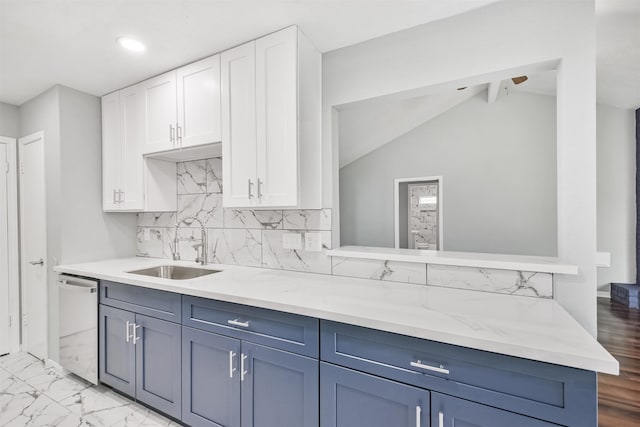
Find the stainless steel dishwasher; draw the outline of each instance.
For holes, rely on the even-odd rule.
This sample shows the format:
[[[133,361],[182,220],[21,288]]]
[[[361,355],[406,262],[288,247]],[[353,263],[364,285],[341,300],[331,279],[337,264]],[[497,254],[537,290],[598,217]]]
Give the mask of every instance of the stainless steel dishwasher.
[[[90,279],[61,274],[58,281],[59,301],[59,350],[60,366],[94,384],[98,384],[98,281]]]

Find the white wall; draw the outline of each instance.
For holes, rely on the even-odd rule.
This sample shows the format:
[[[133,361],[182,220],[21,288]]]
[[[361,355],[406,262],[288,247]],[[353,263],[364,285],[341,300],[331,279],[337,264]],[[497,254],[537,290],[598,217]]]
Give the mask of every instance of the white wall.
[[[19,114],[18,107],[7,103],[0,102],[0,136],[4,136],[8,137],[17,138],[19,135]]]
[[[595,0],[531,0],[501,2],[454,17],[427,24],[324,54],[323,60],[323,155],[324,173],[332,177],[333,185],[323,193],[324,203],[338,213],[338,140],[334,137],[336,128],[334,107],[340,105],[448,82],[467,80],[474,84],[473,76],[510,77],[500,71],[559,60],[558,73],[558,156],[558,255],[564,261],[578,266],[578,276],[558,276],[555,281],[554,296],[592,335],[596,334],[596,168],[595,119]],[[339,231],[334,229],[333,245],[339,244]]]
[[[611,252],[611,266],[607,268],[598,268],[598,282],[599,290],[608,291],[610,282],[625,283],[635,283],[636,277],[635,252],[636,211],[635,200],[636,150],[635,131],[635,111],[598,104],[597,109],[597,175],[598,251]]]
[[[99,98],[61,86],[55,86],[20,107],[20,135],[25,136],[40,130],[44,131],[46,195],[47,204],[48,298],[49,358],[58,362],[58,306],[57,275],[52,269],[56,264],[89,261],[103,258],[135,255],[135,232],[136,214],[103,214],[101,192],[101,122]]]
[[[516,91],[488,105],[485,91],[350,164],[340,169],[340,209],[341,245],[394,247],[394,179],[425,176],[443,176],[444,250],[553,256],[557,254],[556,157],[556,98]],[[349,143],[340,132],[340,144]]]

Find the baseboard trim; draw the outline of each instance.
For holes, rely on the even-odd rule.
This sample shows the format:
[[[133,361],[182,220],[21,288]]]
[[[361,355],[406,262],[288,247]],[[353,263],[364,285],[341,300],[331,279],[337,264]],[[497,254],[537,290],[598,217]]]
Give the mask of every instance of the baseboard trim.
[[[597,297],[600,297],[610,299],[610,292],[608,291],[598,291],[597,293]]]

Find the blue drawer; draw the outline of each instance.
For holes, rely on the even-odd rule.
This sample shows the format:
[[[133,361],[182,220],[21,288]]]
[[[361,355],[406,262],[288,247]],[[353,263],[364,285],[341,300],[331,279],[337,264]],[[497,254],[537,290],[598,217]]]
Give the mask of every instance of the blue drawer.
[[[381,331],[328,321],[321,321],[321,360],[344,366],[427,389],[453,395],[488,405],[568,425],[589,426],[597,417],[596,376],[593,372],[559,366],[395,334]]]
[[[125,284],[107,281],[100,281],[100,295],[99,299],[101,304],[122,309],[160,319],[170,321],[176,323],[180,323],[181,317],[181,295],[179,294]]]
[[[311,357],[318,357],[319,351],[319,319],[254,307],[184,295],[183,299],[182,320],[183,325],[245,340],[275,348]]]

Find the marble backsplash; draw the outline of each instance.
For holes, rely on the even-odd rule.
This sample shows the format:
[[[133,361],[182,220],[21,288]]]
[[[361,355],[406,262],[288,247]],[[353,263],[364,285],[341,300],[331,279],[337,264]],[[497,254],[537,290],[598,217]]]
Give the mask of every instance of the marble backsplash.
[[[201,226],[206,228],[208,243],[208,261],[212,263],[231,264],[327,274],[331,274],[331,258],[324,254],[324,249],[329,249],[331,244],[331,209],[312,210],[282,209],[272,210],[228,209],[222,207],[222,160],[218,158],[177,163],[178,209],[177,213],[138,213],[137,242],[137,256],[164,258],[172,258],[176,240],[181,260],[196,260],[196,250],[192,247],[201,240]],[[306,232],[320,233],[323,248],[322,252],[304,251],[304,236]],[[300,233],[303,245],[302,249],[284,249],[282,243],[283,233]]]
[[[327,256],[323,250],[331,248],[331,209],[306,210],[289,209],[259,210],[222,208],[222,160],[217,158],[177,163],[178,212],[138,213],[137,256],[171,259],[177,242],[181,259],[194,261],[198,252],[192,247],[201,241],[202,225],[206,229],[208,244],[208,261],[212,263],[227,264],[336,275],[387,281],[547,298],[553,296],[553,278],[551,274],[520,271],[476,268]],[[307,232],[319,233],[324,249],[320,252],[304,251],[304,237]],[[301,235],[302,249],[284,249],[282,242],[284,233],[297,233]]]

